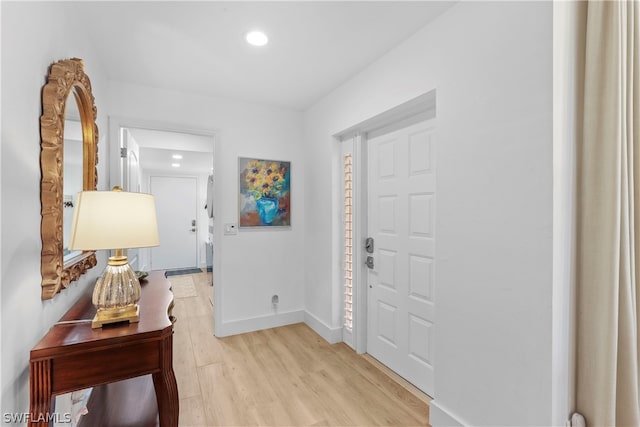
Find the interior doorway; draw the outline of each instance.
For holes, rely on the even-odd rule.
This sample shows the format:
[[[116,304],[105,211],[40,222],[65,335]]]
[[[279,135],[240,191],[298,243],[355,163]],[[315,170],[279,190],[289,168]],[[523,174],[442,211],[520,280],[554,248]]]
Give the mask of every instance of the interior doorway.
[[[154,124],[126,124],[119,120],[112,128],[118,136],[117,161],[112,160],[111,182],[129,191],[150,193],[163,198],[156,201],[159,221],[163,218],[171,218],[177,214],[176,209],[189,212],[180,212],[188,217],[186,227],[183,221],[167,221],[160,231],[161,247],[132,250],[129,256],[136,264],[133,268],[137,270],[180,268],[203,268],[213,272],[214,231],[213,190],[210,184],[213,180],[215,139],[213,134],[167,129]],[[189,190],[176,187],[176,183],[188,183]],[[184,233],[182,242],[176,237]],[[171,200],[180,202],[172,205]],[[151,184],[155,181],[155,190]]]

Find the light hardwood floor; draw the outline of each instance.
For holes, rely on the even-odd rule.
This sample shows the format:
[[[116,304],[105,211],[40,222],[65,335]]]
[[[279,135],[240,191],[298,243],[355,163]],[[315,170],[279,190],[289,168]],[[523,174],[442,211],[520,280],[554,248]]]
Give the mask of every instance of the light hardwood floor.
[[[173,312],[177,319],[174,338],[174,366],[180,397],[180,427],[209,426],[376,426],[426,426],[428,422],[428,405],[426,401],[409,392],[367,360],[342,343],[330,345],[306,325],[299,324],[223,338],[214,338],[210,278],[211,273],[193,274],[198,297],[176,298]]]

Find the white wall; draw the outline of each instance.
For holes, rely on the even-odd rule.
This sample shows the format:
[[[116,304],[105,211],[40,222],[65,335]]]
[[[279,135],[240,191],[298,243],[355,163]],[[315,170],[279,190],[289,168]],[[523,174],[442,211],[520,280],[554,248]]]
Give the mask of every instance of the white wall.
[[[28,411],[28,373],[29,351],[72,304],[87,286],[93,283],[104,267],[105,255],[98,252],[99,265],[52,300],[41,301],[40,248],[40,149],[39,118],[41,114],[41,92],[50,64],[63,58],[78,57],[85,59],[85,71],[91,80],[98,113],[99,141],[98,187],[104,190],[106,182],[107,153],[105,139],[106,131],[107,91],[105,78],[84,34],[79,31],[72,10],[55,3],[36,3],[2,2],[1,33],[2,99],[1,184],[1,268],[2,388],[1,413],[24,412]]]
[[[303,201],[305,192],[301,113],[287,110],[210,97],[115,82],[111,82],[109,90],[112,102],[112,114],[136,121],[162,123],[168,130],[174,125],[180,129],[205,130],[216,131],[215,169],[216,175],[216,218],[215,222],[216,242],[215,253],[217,273],[214,280],[220,299],[216,301],[216,334],[222,336],[302,320],[304,312],[304,291],[303,254],[305,214]],[[238,223],[238,170],[237,160],[239,156],[292,161],[292,225],[290,229],[263,229],[255,231],[240,231],[236,236],[222,236],[223,223]],[[272,307],[271,296],[278,293],[280,302],[277,312]]]
[[[305,115],[306,238],[318,249],[305,255],[306,308],[311,314],[331,328],[340,327],[339,222],[336,189],[327,184],[328,165],[333,165],[332,175],[337,175],[338,147],[331,135],[426,92],[437,90],[437,218],[435,392],[430,421],[434,425],[453,423],[477,425],[547,425],[551,424],[552,248],[552,3],[496,2],[462,2],[310,109]]]

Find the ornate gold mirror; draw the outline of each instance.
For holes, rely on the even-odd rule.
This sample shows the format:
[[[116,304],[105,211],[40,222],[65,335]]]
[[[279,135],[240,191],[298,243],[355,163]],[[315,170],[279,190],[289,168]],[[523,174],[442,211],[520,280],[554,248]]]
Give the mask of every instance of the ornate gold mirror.
[[[73,253],[66,250],[68,238],[68,225],[71,221],[76,193],[82,190],[95,190],[97,185],[97,154],[98,132],[96,122],[97,112],[89,78],[84,71],[84,66],[81,59],[74,58],[57,62],[51,65],[47,81],[42,92],[43,113],[40,120],[41,132],[41,223],[42,250],[41,255],[42,299],[51,299],[70,283],[78,278],[97,263],[94,250]]]

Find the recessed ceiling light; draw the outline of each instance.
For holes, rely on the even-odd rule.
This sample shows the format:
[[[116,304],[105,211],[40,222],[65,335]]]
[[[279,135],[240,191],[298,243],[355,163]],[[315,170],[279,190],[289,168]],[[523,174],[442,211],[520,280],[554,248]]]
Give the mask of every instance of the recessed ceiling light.
[[[174,159],[179,160],[183,158],[184,157],[180,154],[173,154],[172,157]]]
[[[175,168],[181,167],[180,166],[180,164],[178,163],[172,163],[171,166]]]
[[[250,44],[254,46],[263,46],[267,44],[268,42],[268,38],[263,32],[259,31],[252,31],[246,34],[246,41]]]

